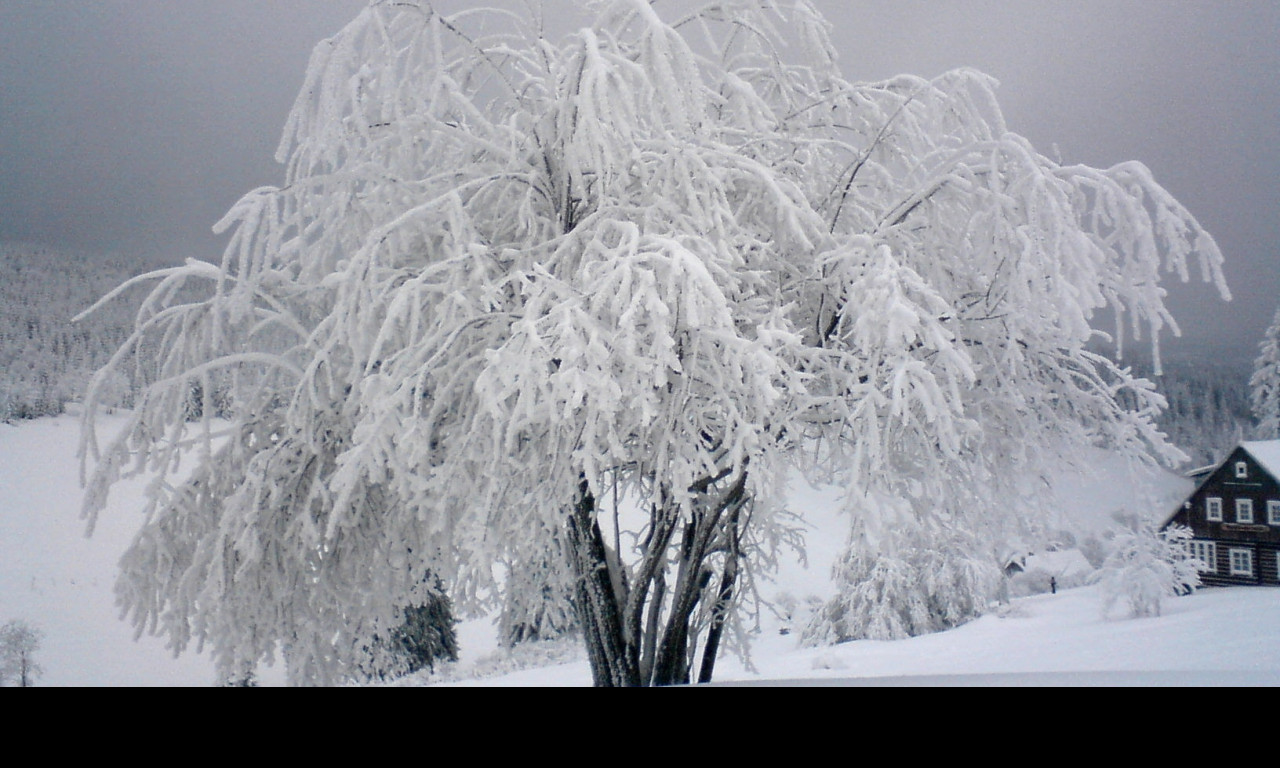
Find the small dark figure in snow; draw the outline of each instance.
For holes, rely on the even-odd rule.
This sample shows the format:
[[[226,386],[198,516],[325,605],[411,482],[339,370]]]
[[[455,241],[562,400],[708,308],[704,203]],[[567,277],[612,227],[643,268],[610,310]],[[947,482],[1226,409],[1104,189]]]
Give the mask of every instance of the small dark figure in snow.
[[[1050,581],[1051,594],[1056,594],[1056,590],[1057,586],[1056,577],[1051,576]]]

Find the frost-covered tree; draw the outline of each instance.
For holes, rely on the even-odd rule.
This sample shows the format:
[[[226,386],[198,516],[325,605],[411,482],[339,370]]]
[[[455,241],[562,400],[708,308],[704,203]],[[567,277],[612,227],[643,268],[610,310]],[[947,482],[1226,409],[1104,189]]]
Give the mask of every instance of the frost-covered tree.
[[[840,74],[823,20],[806,1],[729,0],[666,19],[646,0],[589,2],[595,21],[557,41],[546,37],[537,16],[478,11],[445,18],[426,0],[372,3],[343,32],[317,47],[279,151],[286,182],[247,194],[219,225],[234,232],[223,262],[162,270],[129,344],[157,343],[159,373],[120,438],[100,449],[89,409],[84,450],[96,465],[86,506],[95,515],[111,482],[132,471],[156,471],[147,522],[125,559],[118,593],[139,629],[165,633],[176,649],[204,642],[227,670],[283,650],[294,682],[330,682],[361,668],[361,649],[392,626],[400,606],[418,604],[425,574],[437,574],[461,606],[505,606],[517,627],[555,590],[567,586],[598,685],[663,684],[710,678],[721,646],[741,641],[737,609],[779,547],[795,540],[778,495],[791,465],[845,484],[852,514],[865,514],[864,498],[893,499],[928,530],[974,530],[1018,503],[992,503],[1005,490],[1033,498],[1024,481],[1076,445],[1103,442],[1139,458],[1170,450],[1150,420],[1161,402],[1147,384],[1087,349],[1094,312],[1106,309],[1155,335],[1171,324],[1157,280],[1164,269],[1185,276],[1191,260],[1221,286],[1217,247],[1138,163],[1103,170],[1053,163],[1005,128],[988,78],[972,71],[858,84]],[[228,382],[228,419],[188,424],[190,392],[211,393],[213,380]],[[204,300],[175,301],[192,283],[207,286]],[[540,578],[557,550],[568,568]]]
[[[12,685],[19,687],[31,687],[45,670],[35,661],[35,655],[39,648],[43,635],[41,631],[20,620],[12,620],[0,627],[0,687]]]
[[[1260,345],[1260,353],[1255,361],[1253,374],[1250,379],[1250,400],[1257,427],[1257,436],[1261,439],[1273,439],[1280,438],[1280,310],[1278,310]]]
[[[1124,531],[1114,540],[1112,552],[1094,578],[1100,584],[1101,612],[1105,619],[1117,603],[1123,600],[1133,618],[1160,616],[1164,598],[1187,593],[1200,585],[1197,563],[1188,553],[1188,543],[1193,536],[1189,529],[1177,525],[1159,531],[1148,521],[1138,521],[1133,528]]]
[[[424,669],[434,670],[436,664],[457,660],[459,651],[451,601],[442,590],[438,580],[432,579],[431,588],[422,604],[404,607],[402,622],[384,638],[376,638],[370,649],[370,660],[365,670],[369,677],[383,680],[417,672]]]
[[[896,515],[866,515],[855,518],[849,545],[835,565],[835,579],[841,588],[810,620],[801,638],[806,645],[826,645],[856,639],[895,640],[952,628],[978,615],[1004,591],[1004,577],[989,543],[969,529],[955,529],[936,519],[919,519],[907,504],[900,503]]]
[[[503,594],[498,623],[498,633],[501,643],[509,648],[519,643],[549,640],[569,634],[579,627],[573,606],[574,578],[567,567],[567,553],[564,546],[564,535],[544,524],[527,531],[527,540],[504,565]]]

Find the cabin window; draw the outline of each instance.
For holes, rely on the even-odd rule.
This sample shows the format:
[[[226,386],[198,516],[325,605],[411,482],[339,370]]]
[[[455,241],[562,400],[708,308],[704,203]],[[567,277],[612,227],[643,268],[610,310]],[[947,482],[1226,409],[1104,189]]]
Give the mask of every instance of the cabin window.
[[[1268,523],[1272,525],[1280,525],[1280,500],[1267,500]]]
[[[1248,477],[1248,470],[1247,463],[1243,461],[1235,462],[1235,477],[1238,479],[1244,479]]]
[[[1248,498],[1240,498],[1235,500],[1236,514],[1236,523],[1254,523],[1253,500]]]
[[[1230,566],[1230,574],[1234,576],[1253,576],[1253,563],[1252,550],[1244,548],[1231,548],[1229,552]]]
[[[1223,518],[1222,509],[1222,499],[1218,497],[1208,497],[1206,500],[1206,519],[1211,522],[1221,522]]]
[[[1197,561],[1197,568],[1199,572],[1215,573],[1217,564],[1216,543],[1211,541],[1194,540],[1190,541],[1190,556]]]

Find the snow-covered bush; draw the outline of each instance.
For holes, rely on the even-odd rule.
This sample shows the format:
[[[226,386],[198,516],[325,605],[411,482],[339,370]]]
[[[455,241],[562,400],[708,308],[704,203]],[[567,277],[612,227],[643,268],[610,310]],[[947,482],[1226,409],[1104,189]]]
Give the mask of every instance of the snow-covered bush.
[[[1197,563],[1188,553],[1187,544],[1191,537],[1189,529],[1177,525],[1159,530],[1147,520],[1115,536],[1111,553],[1094,579],[1100,586],[1101,612],[1105,619],[1119,601],[1125,604],[1131,617],[1160,616],[1163,599],[1191,592],[1200,585]]]
[[[1080,543],[1080,552],[1094,569],[1100,569],[1105,562],[1109,552],[1108,544],[1104,537],[1095,532],[1089,532]]]
[[[1023,570],[1010,576],[1008,580],[1010,597],[1021,597],[1083,586],[1092,578],[1098,568],[1090,563],[1083,551],[1073,548],[1052,550],[1036,553],[1025,559]]]
[[[815,615],[822,610],[825,601],[817,595],[810,593],[799,596],[783,590],[772,597],[768,604],[778,621],[778,632],[782,635],[789,635],[798,629],[802,631],[813,621]]]
[[[855,538],[835,565],[835,577],[840,591],[811,616],[800,641],[806,645],[821,645],[860,639],[893,640],[949,629],[984,614],[996,600],[1004,595],[1004,577],[990,548],[964,530],[920,530],[920,524],[909,517],[899,520],[892,530],[868,531],[859,519],[855,524]]]
[[[578,622],[572,603],[574,591],[573,576],[566,566],[567,557],[561,537],[546,528],[528,531],[525,546],[520,548],[507,566],[502,589],[503,599],[498,619],[498,633],[501,643],[508,647],[525,642],[550,640],[561,637],[578,629]]]

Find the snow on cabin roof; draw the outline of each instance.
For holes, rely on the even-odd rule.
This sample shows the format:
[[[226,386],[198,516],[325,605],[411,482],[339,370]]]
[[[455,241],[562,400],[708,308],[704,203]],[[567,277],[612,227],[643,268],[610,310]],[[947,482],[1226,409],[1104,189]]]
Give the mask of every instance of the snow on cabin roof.
[[[1280,482],[1280,440],[1270,440],[1266,441],[1247,441],[1240,444],[1273,478]]]
[[[1033,553],[1027,556],[1023,565],[1027,572],[1039,569],[1060,577],[1071,576],[1085,578],[1096,570],[1079,549],[1064,550]]]

